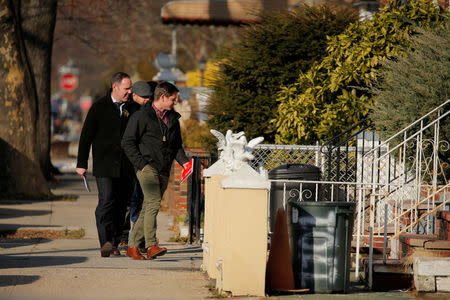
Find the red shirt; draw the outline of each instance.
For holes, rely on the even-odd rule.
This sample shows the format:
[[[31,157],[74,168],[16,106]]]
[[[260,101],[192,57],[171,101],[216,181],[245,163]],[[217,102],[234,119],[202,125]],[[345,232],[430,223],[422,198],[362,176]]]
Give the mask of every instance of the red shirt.
[[[156,105],[155,107],[154,102],[152,102],[152,106],[157,115],[164,123],[168,128],[169,126],[169,121],[167,115],[166,116],[167,111],[162,112],[156,108]]]

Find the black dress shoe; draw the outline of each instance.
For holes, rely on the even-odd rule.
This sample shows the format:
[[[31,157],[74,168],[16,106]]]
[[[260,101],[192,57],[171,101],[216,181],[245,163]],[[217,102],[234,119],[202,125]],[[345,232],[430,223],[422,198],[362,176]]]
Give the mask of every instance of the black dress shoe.
[[[100,250],[101,254],[101,257],[109,257],[113,249],[113,246],[111,242],[105,242],[107,243],[103,244]]]

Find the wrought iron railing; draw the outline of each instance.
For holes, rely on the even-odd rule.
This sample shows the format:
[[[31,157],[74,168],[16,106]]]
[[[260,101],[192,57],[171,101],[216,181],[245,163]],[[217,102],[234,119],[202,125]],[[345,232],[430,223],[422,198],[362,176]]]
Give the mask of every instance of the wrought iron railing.
[[[368,205],[364,202],[364,198],[359,200],[360,205],[357,211],[358,231],[356,262],[358,267],[360,239],[366,232],[367,227],[374,229],[374,234],[388,233],[391,237],[391,257],[396,258],[398,254],[399,243],[397,238],[400,233],[405,232],[424,234],[435,234],[435,228],[434,219],[431,213],[441,208],[449,202],[448,160],[449,144],[448,140],[441,140],[440,124],[448,121],[450,99],[395,134],[385,141],[380,143],[363,155],[363,162],[366,167],[362,169],[370,172],[359,177],[360,185],[372,187]],[[364,222],[367,215],[369,219],[369,223]]]
[[[389,215],[387,219],[391,220],[397,214],[396,209],[404,210],[411,208],[412,210],[409,216],[411,224],[416,222],[419,216],[419,208],[417,204],[428,194],[435,194],[439,184],[445,186],[448,182],[447,176],[449,167],[444,158],[448,159],[449,145],[448,141],[440,139],[440,123],[444,121],[450,113],[450,110],[443,109],[450,104],[450,99],[400,131],[365,154],[363,159],[365,164],[371,167],[372,172],[361,178],[361,182],[373,182],[380,183],[373,192],[383,195],[375,205],[375,222],[381,222],[384,218],[383,207],[387,203]],[[407,197],[410,203],[406,208],[397,206],[398,199]],[[428,224],[424,233],[430,234],[434,233],[432,224]],[[433,197],[427,209],[433,209],[435,205]],[[410,232],[414,231],[414,227],[410,227]]]
[[[364,155],[364,153],[374,147],[378,139],[375,139],[375,134],[369,131],[374,128],[367,117],[343,132],[324,143],[321,148],[321,153],[324,155],[325,161],[323,162],[325,166],[323,176],[324,179],[330,181],[340,181],[357,182],[357,177],[358,165],[359,157]],[[359,170],[364,170],[364,164],[359,166]],[[368,137],[372,141],[365,142]]]
[[[204,211],[204,181],[202,174],[203,169],[207,168],[215,161],[215,157],[208,152],[191,152],[187,154],[194,159],[193,164],[193,172],[187,180],[187,205],[189,229],[189,243],[192,244],[195,238],[199,244],[202,240],[201,228],[202,218]]]

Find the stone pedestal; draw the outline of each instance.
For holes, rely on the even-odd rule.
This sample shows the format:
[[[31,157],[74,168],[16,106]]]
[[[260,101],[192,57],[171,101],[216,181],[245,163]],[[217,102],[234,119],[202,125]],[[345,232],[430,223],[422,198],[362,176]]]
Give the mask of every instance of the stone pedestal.
[[[216,244],[217,232],[216,234],[218,215],[221,211],[217,209],[217,204],[221,195],[220,182],[226,176],[214,175],[210,177],[205,177],[205,201],[204,224],[204,239],[202,247],[203,247],[203,269],[207,271],[209,277],[213,279],[217,279],[217,269],[215,266],[216,260]]]
[[[231,292],[233,296],[248,295],[265,296],[265,279],[267,256],[267,246],[268,240],[267,227],[269,182],[249,167],[246,166],[221,181],[221,189],[217,207],[219,211],[217,223],[216,238],[217,251],[216,256],[216,265],[217,271],[216,286],[219,291]]]
[[[268,191],[259,189],[223,189],[224,197],[221,199],[223,208],[220,225],[224,227],[219,229],[224,235],[217,237],[222,240],[218,244],[218,265],[220,264],[217,280],[217,288],[221,291],[226,291],[231,292],[233,296],[248,295],[265,296],[265,279],[267,255],[267,203]]]
[[[248,144],[243,132],[233,134],[229,129],[225,136],[219,132],[212,130],[210,131],[218,138],[219,160],[203,172],[205,179],[205,217],[203,255],[204,266],[210,277],[216,279],[216,287],[219,292],[231,292],[233,296],[246,295],[265,296],[265,274],[266,270],[268,233],[267,228],[268,204],[268,193],[270,186],[266,172],[258,173],[247,164],[254,158],[251,152],[254,146],[262,141],[263,137],[252,139]]]

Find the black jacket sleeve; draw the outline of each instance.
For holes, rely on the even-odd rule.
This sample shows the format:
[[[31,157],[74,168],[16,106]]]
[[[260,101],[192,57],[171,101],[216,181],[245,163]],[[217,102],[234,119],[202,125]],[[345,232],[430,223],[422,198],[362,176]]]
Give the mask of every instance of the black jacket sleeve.
[[[122,138],[121,145],[123,149],[130,161],[137,170],[142,170],[148,163],[143,157],[139,149],[139,145],[140,139],[145,129],[145,124],[143,124],[141,116],[141,110],[132,115],[128,122],[127,127]]]
[[[186,155],[184,150],[182,146],[182,140],[180,126],[179,122],[177,122],[176,135],[177,133],[177,140],[179,141],[178,145],[178,149],[175,158],[176,160],[181,166],[190,160],[188,158]]]
[[[96,118],[98,106],[94,104],[89,111],[85,120],[80,137],[78,150],[77,163],[77,168],[81,168],[88,169],[88,161],[90,149],[94,138],[97,132],[97,118]]]

